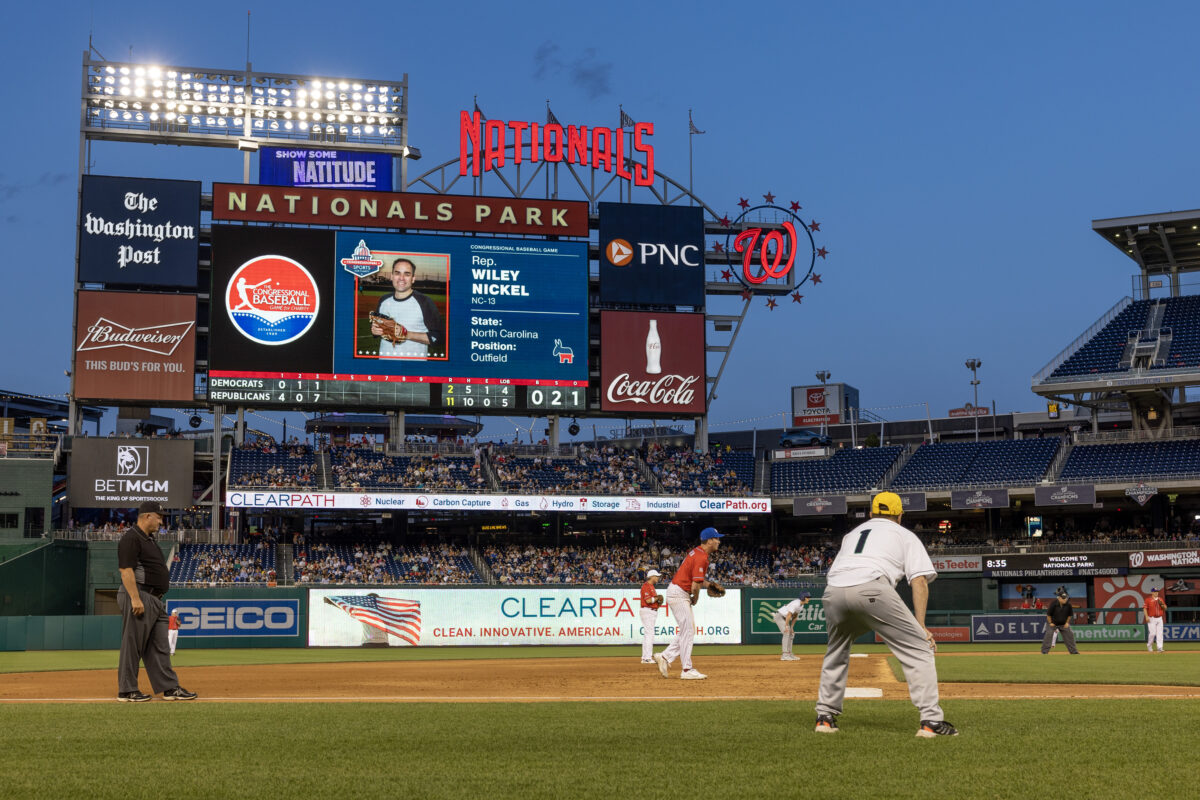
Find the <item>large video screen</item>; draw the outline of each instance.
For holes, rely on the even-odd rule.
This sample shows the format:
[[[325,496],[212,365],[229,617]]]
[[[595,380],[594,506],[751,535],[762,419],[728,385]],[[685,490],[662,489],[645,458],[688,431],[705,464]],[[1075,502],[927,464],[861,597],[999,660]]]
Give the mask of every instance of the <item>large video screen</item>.
[[[355,232],[270,230],[220,227],[214,228],[212,343],[209,400],[258,405],[432,407],[454,411],[584,410],[588,377],[587,244],[555,241]]]

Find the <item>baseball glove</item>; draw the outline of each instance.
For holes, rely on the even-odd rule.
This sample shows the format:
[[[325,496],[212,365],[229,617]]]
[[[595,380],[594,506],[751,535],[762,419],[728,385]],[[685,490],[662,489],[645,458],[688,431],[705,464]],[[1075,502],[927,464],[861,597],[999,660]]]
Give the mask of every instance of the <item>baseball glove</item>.
[[[403,325],[391,318],[371,311],[368,316],[373,327],[378,327],[381,331],[380,336],[394,344],[400,344],[407,340],[408,336],[408,331]]]
[[[710,581],[707,590],[708,597],[719,598],[725,596],[726,592],[725,588],[718,583]]]
[[[654,605],[661,607],[665,602],[665,597],[661,594],[656,594],[654,600]]]

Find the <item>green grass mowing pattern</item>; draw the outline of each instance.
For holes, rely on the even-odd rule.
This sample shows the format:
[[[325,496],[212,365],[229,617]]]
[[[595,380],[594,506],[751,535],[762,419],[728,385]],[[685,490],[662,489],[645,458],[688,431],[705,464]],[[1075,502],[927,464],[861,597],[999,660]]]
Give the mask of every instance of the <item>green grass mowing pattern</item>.
[[[1078,656],[1069,655],[1061,646],[1044,657],[1036,649],[1017,654],[991,654],[974,657],[955,656],[937,659],[938,678],[942,682],[966,682],[1076,684],[1131,684],[1200,686],[1200,652],[1168,652],[1161,655],[1148,653],[1140,648],[1135,652],[1089,652],[1084,648]],[[898,660],[892,657],[887,660],[898,680],[905,680]]]
[[[916,739],[917,714],[907,701],[848,701],[837,735],[814,734],[812,703],[777,702],[468,704],[231,704],[175,703],[0,706],[5,745],[0,761],[0,786],[6,799],[54,797],[125,798],[149,795],[185,798],[240,797],[602,798],[706,796],[715,798],[874,797],[1031,798],[1053,793],[1085,797],[1186,796],[1193,785],[1194,733],[1200,726],[1200,701],[1137,700],[955,701],[945,711],[963,735],[931,740]],[[1130,746],[1148,727],[1153,729],[1154,747]]]

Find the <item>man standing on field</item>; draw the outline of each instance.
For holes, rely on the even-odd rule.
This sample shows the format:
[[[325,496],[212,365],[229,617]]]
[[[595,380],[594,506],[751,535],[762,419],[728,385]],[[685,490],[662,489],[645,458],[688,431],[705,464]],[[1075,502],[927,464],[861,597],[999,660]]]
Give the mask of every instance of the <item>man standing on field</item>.
[[[710,585],[707,578],[710,554],[716,552],[723,535],[711,527],[703,530],[700,535],[701,545],[688,551],[664,595],[671,614],[675,619],[677,630],[675,637],[665,650],[653,657],[659,668],[660,674],[665,678],[669,676],[669,665],[678,657],[682,664],[681,680],[704,680],[707,676],[693,668],[691,657],[695,632],[695,625],[693,607],[698,600],[700,590]]]
[[[937,575],[925,548],[915,534],[900,525],[903,504],[897,493],[883,492],[872,498],[872,518],[846,534],[829,572],[823,601],[829,642],[822,667],[815,732],[837,733],[836,717],[841,714],[848,674],[851,642],[868,631],[876,632],[902,665],[913,704],[920,710],[920,727],[916,735],[923,738],[959,735],[955,727],[945,720],[939,703],[938,682],[934,658],[937,643],[925,626],[929,584]],[[912,590],[914,611],[910,611],[894,589],[901,577],[906,578]]]

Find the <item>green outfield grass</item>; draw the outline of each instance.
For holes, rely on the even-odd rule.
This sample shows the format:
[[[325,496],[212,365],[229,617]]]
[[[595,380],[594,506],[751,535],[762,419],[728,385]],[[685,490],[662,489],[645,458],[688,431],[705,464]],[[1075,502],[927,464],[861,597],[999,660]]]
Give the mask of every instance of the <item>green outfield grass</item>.
[[[930,798],[1029,798],[1068,794],[1088,798],[1187,796],[1193,783],[1194,733],[1200,726],[1200,701],[1041,700],[1024,702],[958,701],[946,705],[947,716],[961,731],[959,738],[916,739],[917,717],[910,703],[897,701],[848,701],[838,735],[815,735],[810,702],[463,704],[281,704],[1,705],[0,791],[5,798],[165,796],[183,798],[245,797],[596,798],[673,798],[687,795],[717,798]],[[1130,746],[1150,735],[1154,747]]]
[[[937,659],[938,678],[943,682],[1056,683],[1089,684],[1146,684],[1200,686],[1200,652],[1178,651],[1152,655],[1139,646],[1132,652],[1097,652],[1104,644],[1081,648],[1079,656],[1071,656],[1061,645],[1045,656],[1027,647],[1023,653],[992,653],[986,656],[972,657],[960,655]],[[896,658],[889,658],[889,663],[897,679],[904,680],[902,670]]]

